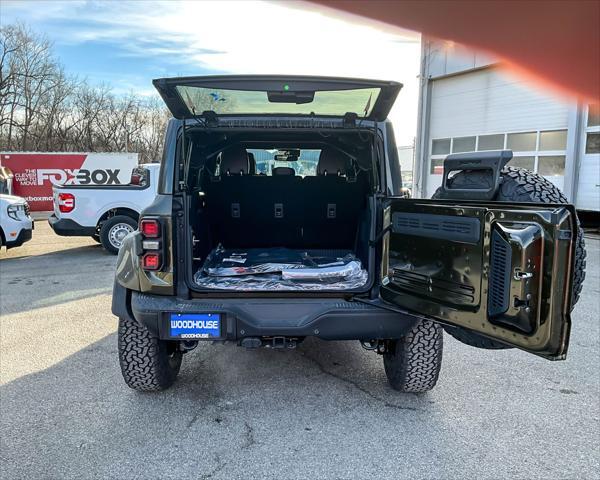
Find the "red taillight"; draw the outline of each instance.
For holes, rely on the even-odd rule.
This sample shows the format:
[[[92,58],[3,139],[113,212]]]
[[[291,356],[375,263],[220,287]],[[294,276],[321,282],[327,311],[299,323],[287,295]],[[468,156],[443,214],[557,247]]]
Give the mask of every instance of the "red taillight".
[[[132,174],[130,181],[130,185],[140,185],[141,183],[142,176],[134,173],[135,174]]]
[[[160,233],[160,225],[158,221],[154,219],[143,219],[140,223],[140,230],[143,235],[148,238],[155,238],[159,237]]]
[[[162,267],[161,246],[162,227],[160,221],[155,218],[142,218],[139,223],[139,229],[142,234],[142,246],[144,253],[141,259],[141,265],[144,270],[158,270]]]
[[[59,193],[58,198],[58,208],[61,213],[68,213],[72,211],[75,207],[75,198],[73,194],[69,193]]]
[[[142,258],[142,265],[145,270],[158,270],[161,265],[160,254],[156,253],[145,253]]]

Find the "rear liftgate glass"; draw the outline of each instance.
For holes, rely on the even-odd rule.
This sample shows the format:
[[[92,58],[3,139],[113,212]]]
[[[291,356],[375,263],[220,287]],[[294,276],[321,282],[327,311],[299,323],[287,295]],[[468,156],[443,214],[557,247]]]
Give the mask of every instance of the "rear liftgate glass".
[[[386,301],[454,326],[467,328],[549,359],[564,359],[567,351],[570,323],[572,261],[576,229],[574,208],[568,205],[511,204],[463,202],[404,200],[393,200],[386,214],[389,230],[384,247],[389,249],[389,262],[382,283],[381,295]]]

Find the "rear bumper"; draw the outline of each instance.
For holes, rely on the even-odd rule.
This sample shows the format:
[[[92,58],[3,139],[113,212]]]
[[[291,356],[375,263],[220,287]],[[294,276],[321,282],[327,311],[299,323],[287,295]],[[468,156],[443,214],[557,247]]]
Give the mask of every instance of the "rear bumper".
[[[55,214],[52,214],[48,219],[49,224],[56,234],[63,236],[93,236],[96,232],[96,227],[89,227],[83,226],[71,219],[65,218],[61,219],[57,218]]]
[[[222,324],[222,340],[240,340],[247,337],[268,337],[272,336],[295,337],[312,336],[327,340],[363,340],[400,338],[420,320],[409,314],[398,313],[364,304],[331,298],[307,299],[235,299],[189,300],[131,292],[127,296],[116,286],[113,299],[113,313],[120,316],[126,312],[137,321],[147,327],[153,334],[162,339],[169,339],[169,322],[171,313],[213,313],[221,314]],[[130,297],[125,309],[115,306],[115,301],[119,302],[119,297],[123,299]]]

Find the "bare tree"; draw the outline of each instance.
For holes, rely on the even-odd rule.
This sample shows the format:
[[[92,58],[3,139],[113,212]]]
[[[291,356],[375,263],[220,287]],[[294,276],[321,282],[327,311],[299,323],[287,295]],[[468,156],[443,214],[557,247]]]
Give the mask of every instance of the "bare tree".
[[[15,74],[16,82],[18,115],[13,117],[21,131],[20,149],[26,150],[30,147],[29,142],[30,129],[42,105],[46,98],[54,87],[54,79],[56,75],[57,65],[52,56],[51,45],[48,39],[36,35],[26,28],[17,28],[18,43],[22,46],[14,52],[15,66]]]
[[[94,86],[89,83],[67,75],[53,52],[51,43],[46,37],[36,34],[23,24],[0,26],[0,147],[4,150],[77,151],[138,152],[142,162],[157,161],[160,157],[164,133],[169,116],[165,108],[157,98],[146,98],[133,94],[115,95],[107,85]]]

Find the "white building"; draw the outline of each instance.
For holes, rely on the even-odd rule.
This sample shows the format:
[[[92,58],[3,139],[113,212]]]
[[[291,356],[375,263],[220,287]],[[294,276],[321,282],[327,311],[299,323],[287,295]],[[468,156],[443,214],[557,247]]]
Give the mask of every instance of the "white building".
[[[429,198],[441,184],[443,159],[450,153],[508,148],[513,150],[514,157],[510,164],[525,167],[544,176],[561,188],[578,209],[600,212],[600,119],[598,105],[591,106],[563,99],[543,90],[528,80],[506,73],[494,59],[450,42],[433,41],[423,37],[422,48],[421,81],[414,175],[415,197]]]

